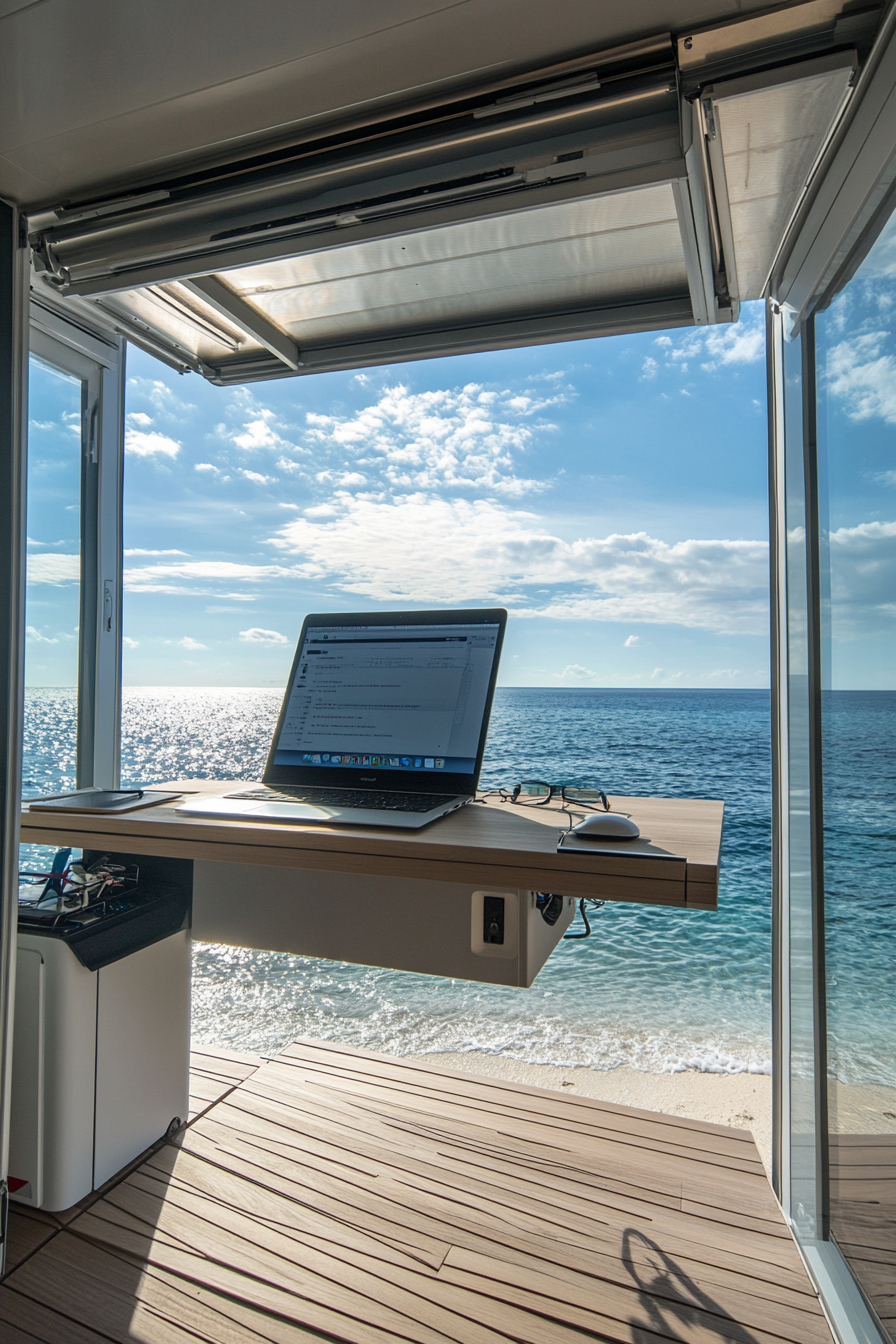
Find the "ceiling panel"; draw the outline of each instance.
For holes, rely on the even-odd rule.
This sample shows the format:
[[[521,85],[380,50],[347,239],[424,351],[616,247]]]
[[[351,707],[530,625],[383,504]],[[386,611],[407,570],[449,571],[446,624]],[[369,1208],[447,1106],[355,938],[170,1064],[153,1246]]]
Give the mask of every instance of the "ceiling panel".
[[[624,7],[573,0],[379,0],[251,0],[48,0],[21,8],[0,4],[0,194],[29,208],[148,181],[192,165],[223,162],[251,149],[286,143],[300,131],[345,120],[355,114],[464,87],[581,52],[623,43],[660,31],[704,24],[763,7],[764,0],[629,0]]]

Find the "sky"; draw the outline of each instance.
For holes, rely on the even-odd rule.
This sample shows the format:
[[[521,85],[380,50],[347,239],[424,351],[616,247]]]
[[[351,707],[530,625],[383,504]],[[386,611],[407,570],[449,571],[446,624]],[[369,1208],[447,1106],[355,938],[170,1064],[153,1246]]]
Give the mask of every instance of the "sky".
[[[816,320],[819,399],[820,494],[822,518],[822,583],[830,594],[830,615],[823,625],[826,681],[835,686],[896,689],[896,217],[895,213],[853,280]]]
[[[284,685],[304,613],[504,604],[511,611],[499,680],[502,685],[656,687],[763,687],[768,685],[767,429],[762,305],[750,304],[736,326],[645,333],[279,380],[230,389],[215,388],[196,375],[181,376],[131,346],[128,352],[125,499],[124,680],[131,685]],[[72,684],[76,646],[77,388],[37,365],[32,376],[28,681],[33,685]],[[896,406],[858,403],[833,388],[829,402],[847,423],[881,430],[891,459]],[[853,512],[861,524],[871,519],[870,502],[860,494]]]

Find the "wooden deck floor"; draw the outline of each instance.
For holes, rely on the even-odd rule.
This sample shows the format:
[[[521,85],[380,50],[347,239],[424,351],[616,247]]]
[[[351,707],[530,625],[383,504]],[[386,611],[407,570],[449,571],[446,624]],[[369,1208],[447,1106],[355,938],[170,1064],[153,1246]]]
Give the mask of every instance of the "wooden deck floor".
[[[892,1341],[896,1344],[896,1134],[840,1134],[832,1135],[830,1161],[831,1185],[831,1227],[840,1248],[875,1309],[883,1327]]]
[[[164,1143],[92,1203],[57,1225],[0,1286],[0,1319],[7,1344],[97,1344],[101,1341],[231,1344],[329,1339],[351,1344],[507,1344],[573,1344],[592,1338],[622,1343],[831,1344],[831,1337],[748,1133],[441,1070],[335,1046],[301,1042],[255,1070],[250,1060],[198,1062],[197,1107],[205,1107],[176,1144]]]

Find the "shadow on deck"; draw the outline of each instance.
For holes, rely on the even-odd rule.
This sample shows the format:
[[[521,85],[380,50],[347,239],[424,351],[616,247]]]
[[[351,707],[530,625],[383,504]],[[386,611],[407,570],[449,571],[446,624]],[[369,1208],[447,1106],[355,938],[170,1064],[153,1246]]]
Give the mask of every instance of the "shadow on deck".
[[[337,1046],[299,1041],[271,1063],[213,1051],[194,1055],[194,1118],[175,1143],[162,1143],[84,1207],[59,1217],[19,1213],[15,1221],[14,1267],[0,1288],[0,1321],[8,1344],[95,1344],[112,1340],[153,1344],[289,1342],[321,1337],[351,1344],[507,1344],[557,1344],[590,1338],[629,1344],[779,1344],[831,1344],[831,1336],[749,1133],[443,1070]]]

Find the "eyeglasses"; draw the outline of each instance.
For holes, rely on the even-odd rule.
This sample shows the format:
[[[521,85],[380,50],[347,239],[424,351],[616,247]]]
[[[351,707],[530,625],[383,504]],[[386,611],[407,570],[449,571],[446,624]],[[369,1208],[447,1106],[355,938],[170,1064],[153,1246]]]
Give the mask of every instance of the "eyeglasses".
[[[497,791],[503,799],[517,805],[530,806],[547,806],[553,798],[559,796],[563,803],[585,808],[589,810],[611,810],[607,796],[603,790],[556,785],[539,780],[531,779],[521,781],[509,789],[502,788]]]

